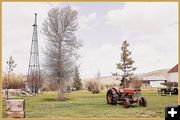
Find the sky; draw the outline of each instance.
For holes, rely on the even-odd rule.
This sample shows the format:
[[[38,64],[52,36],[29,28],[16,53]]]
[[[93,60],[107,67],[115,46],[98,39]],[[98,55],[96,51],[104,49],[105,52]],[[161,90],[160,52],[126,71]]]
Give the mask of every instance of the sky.
[[[37,13],[38,34],[40,61],[40,65],[43,66],[43,62],[44,56],[43,52],[45,49],[45,42],[46,40],[42,33],[42,23],[47,17],[47,13],[51,8],[58,7],[62,8],[67,6],[71,6],[71,8],[78,11],[79,30],[76,33],[77,37],[83,41],[83,47],[78,51],[81,56],[78,62],[80,65],[80,74],[82,78],[89,78],[94,77],[99,70],[102,76],[109,76],[113,72],[119,72],[115,65],[120,62],[121,45],[124,40],[128,41],[130,45],[129,48],[132,53],[132,57],[135,61],[134,67],[137,67],[136,74],[140,73],[144,73],[155,70],[162,69],[171,68],[178,63],[178,2],[126,2],[128,3],[120,2],[107,2],[109,3],[91,2],[52,2],[44,3],[36,2],[3,2],[2,5],[2,56],[2,66],[3,72],[7,73],[7,66],[6,62],[11,55],[17,64],[17,66],[13,71],[17,73],[27,74],[30,54],[30,49],[32,37],[34,18],[34,13]]]

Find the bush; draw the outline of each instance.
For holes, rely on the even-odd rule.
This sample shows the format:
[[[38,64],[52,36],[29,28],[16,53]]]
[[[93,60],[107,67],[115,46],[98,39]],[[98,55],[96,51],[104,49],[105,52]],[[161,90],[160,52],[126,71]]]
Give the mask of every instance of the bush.
[[[119,85],[115,83],[111,82],[109,85],[110,88],[115,87],[119,87]]]
[[[100,82],[92,80],[88,81],[86,83],[86,88],[93,93],[99,93],[100,91]]]
[[[101,90],[104,90],[106,87],[104,84],[101,84]]]
[[[7,85],[8,84],[9,87],[7,88],[12,89],[20,89],[25,87],[25,85],[22,79],[23,79],[22,75],[19,75],[14,73],[12,75],[11,73],[8,83],[7,83],[7,78],[8,80],[7,74],[5,75],[3,75],[3,83],[2,81],[3,85],[3,89],[5,89]]]
[[[49,83],[48,86],[48,90],[51,91],[57,91],[58,89],[58,85],[54,83]]]
[[[141,80],[134,80],[130,83],[130,87],[138,89],[140,89],[143,83]]]
[[[103,86],[107,89],[115,87],[119,87],[119,84],[115,82],[109,82],[111,83],[107,83]]]
[[[50,91],[50,88],[46,86],[44,87],[42,87],[42,91]]]

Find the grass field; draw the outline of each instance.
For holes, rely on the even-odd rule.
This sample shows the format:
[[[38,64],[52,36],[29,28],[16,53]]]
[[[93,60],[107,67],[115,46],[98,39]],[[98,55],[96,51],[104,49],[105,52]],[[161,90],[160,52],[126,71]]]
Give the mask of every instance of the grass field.
[[[95,117],[100,118],[98,117],[106,118],[110,117],[117,118],[123,117],[124,118],[141,117],[145,118],[146,117],[164,117],[164,109],[165,105],[170,104],[177,104],[178,100],[178,96],[158,96],[156,95],[157,91],[154,89],[145,89],[147,90],[142,90],[142,94],[146,98],[148,102],[148,106],[146,107],[140,107],[137,103],[133,104],[130,108],[126,109],[121,105],[117,104],[118,105],[108,105],[106,102],[106,90],[100,92],[102,93],[98,94],[93,94],[90,92],[84,90],[82,91],[77,91],[69,93],[66,94],[67,101],[61,102],[56,100],[57,92],[50,91],[48,92],[44,92],[41,94],[37,96],[30,97],[26,96],[27,97],[20,97],[24,99],[25,99],[25,103],[26,117],[31,118],[33,117],[38,118],[50,118],[81,117],[91,117],[89,118]],[[5,110],[5,100],[3,100],[3,117],[6,117]]]

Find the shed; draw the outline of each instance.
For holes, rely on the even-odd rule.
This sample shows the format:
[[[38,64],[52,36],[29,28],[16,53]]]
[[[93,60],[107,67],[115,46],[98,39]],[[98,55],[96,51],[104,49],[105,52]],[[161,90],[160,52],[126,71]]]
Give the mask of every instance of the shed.
[[[145,86],[148,87],[160,87],[163,85],[160,83],[166,83],[167,81],[168,80],[164,77],[157,77],[151,76],[149,77],[143,77],[142,80]]]

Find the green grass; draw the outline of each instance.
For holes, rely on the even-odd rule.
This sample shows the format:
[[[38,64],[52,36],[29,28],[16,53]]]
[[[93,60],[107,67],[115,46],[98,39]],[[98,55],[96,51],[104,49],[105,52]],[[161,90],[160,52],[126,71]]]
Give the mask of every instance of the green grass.
[[[37,96],[30,97],[26,96],[21,98],[25,99],[25,103],[26,117],[31,118],[33,117],[38,118],[54,118],[75,117],[95,117],[100,118],[98,117],[106,118],[110,117],[117,118],[124,117],[122,118],[147,117],[164,117],[164,109],[165,105],[170,104],[177,104],[178,102],[178,97],[176,96],[158,96],[156,95],[157,91],[152,89],[147,89],[142,91],[143,96],[147,99],[148,103],[148,107],[141,107],[136,103],[132,104],[130,108],[126,109],[121,105],[117,104],[118,105],[108,105],[106,102],[106,90],[100,92],[102,93],[98,94],[92,94],[91,92],[85,91],[79,91],[68,93],[66,95],[67,100],[62,102],[56,100],[57,94],[57,92],[44,92],[41,94]],[[3,117],[6,117],[5,110],[5,100],[3,100]],[[19,98],[21,97],[16,97]]]

